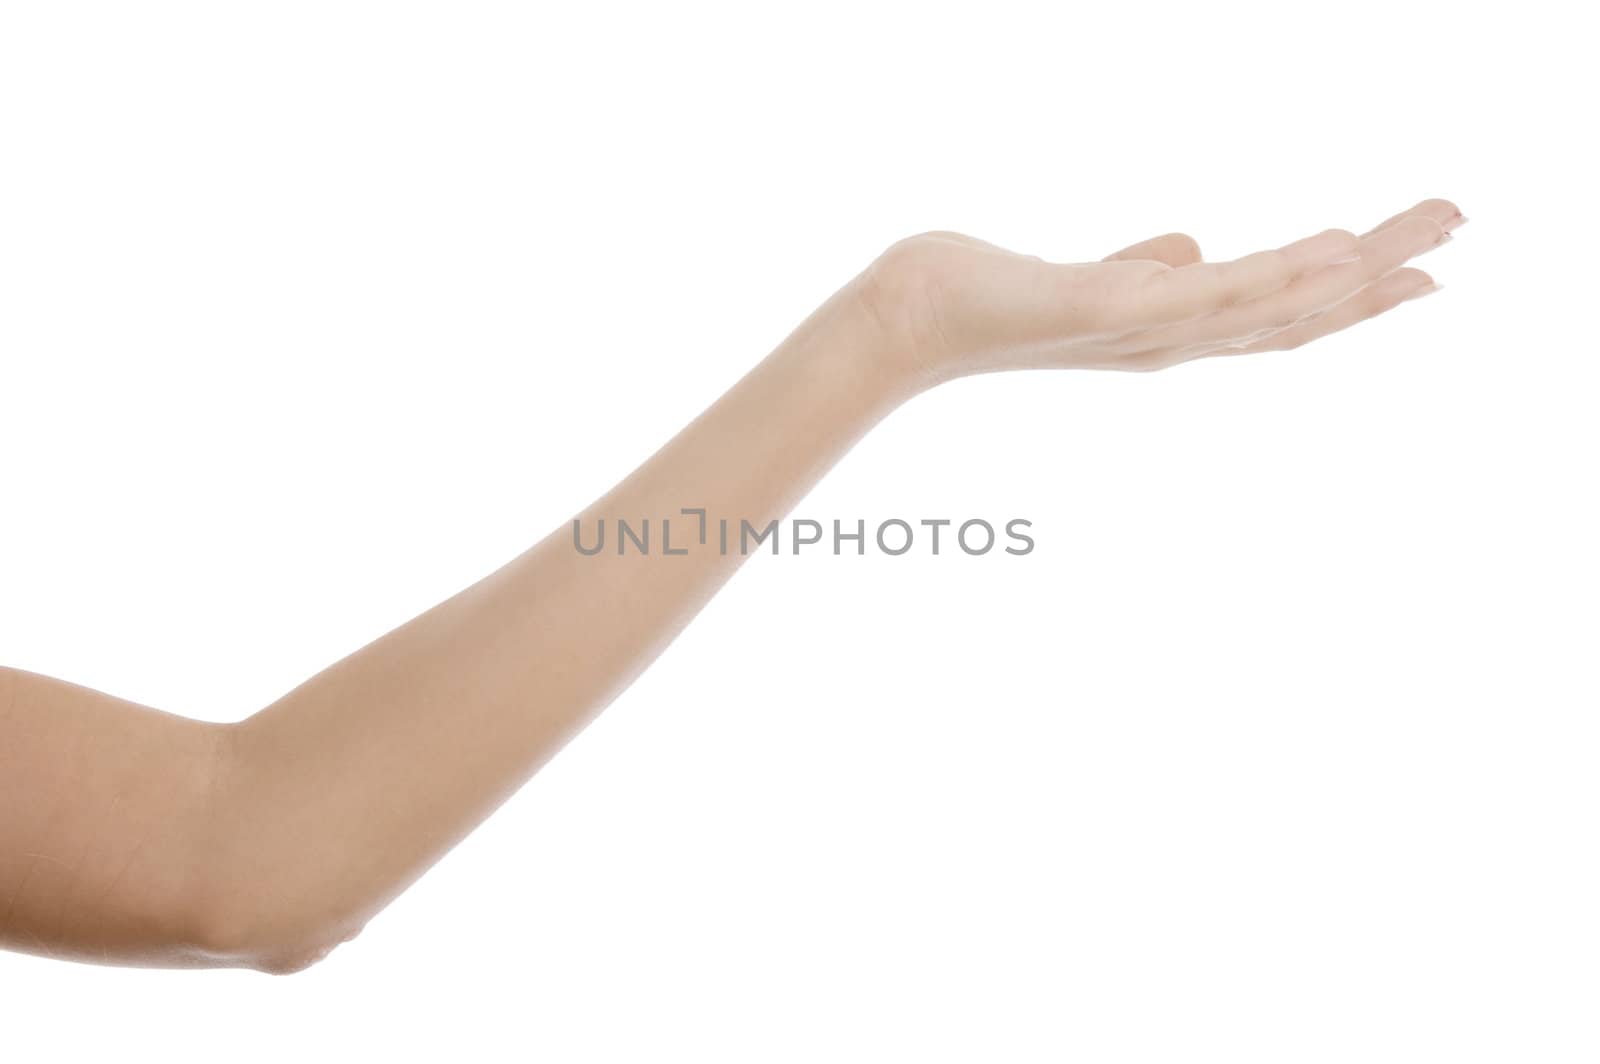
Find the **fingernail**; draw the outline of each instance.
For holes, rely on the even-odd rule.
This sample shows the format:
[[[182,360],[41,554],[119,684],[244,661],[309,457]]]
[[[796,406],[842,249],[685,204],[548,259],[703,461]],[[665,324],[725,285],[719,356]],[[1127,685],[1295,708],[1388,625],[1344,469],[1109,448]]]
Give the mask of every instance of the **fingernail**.
[[[1435,282],[1424,286],[1418,289],[1406,297],[1404,301],[1408,301],[1424,297],[1438,291],[1444,286]]]
[[[1443,227],[1447,233],[1452,231],[1467,223],[1470,219],[1466,216],[1458,214],[1453,218],[1443,223]]]

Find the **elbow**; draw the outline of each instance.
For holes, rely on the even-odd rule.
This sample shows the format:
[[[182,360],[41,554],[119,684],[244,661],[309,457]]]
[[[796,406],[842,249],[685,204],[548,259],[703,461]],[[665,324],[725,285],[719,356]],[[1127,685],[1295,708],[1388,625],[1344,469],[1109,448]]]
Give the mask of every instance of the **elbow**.
[[[326,958],[336,947],[355,935],[353,933],[345,936],[331,936],[316,941],[321,944],[306,945],[302,943],[287,942],[273,943],[264,948],[253,949],[241,955],[243,959],[236,965],[271,975],[291,975],[306,971]]]
[[[245,968],[280,976],[306,971],[360,933],[369,912],[329,877],[319,861],[286,858],[287,854],[304,855],[305,849],[263,844],[262,835],[272,839],[282,834],[280,826],[259,817],[259,800],[241,797],[237,726],[219,728],[208,805],[211,821],[196,852],[185,891],[183,933],[192,963],[206,967]]]
[[[362,925],[295,911],[297,907],[263,898],[222,900],[200,907],[192,937],[199,960],[206,966],[244,968],[275,975],[288,975],[305,971],[328,957],[337,947],[359,935]]]

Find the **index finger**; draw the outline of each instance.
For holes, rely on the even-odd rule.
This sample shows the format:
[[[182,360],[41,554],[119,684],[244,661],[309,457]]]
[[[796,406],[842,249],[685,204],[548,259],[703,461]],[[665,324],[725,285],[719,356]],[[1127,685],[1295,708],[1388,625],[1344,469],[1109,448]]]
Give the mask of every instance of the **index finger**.
[[[1302,276],[1331,265],[1354,260],[1359,255],[1359,239],[1348,230],[1330,229],[1284,246],[1220,263],[1198,263],[1148,275],[1135,293],[1131,315],[1143,326],[1171,324],[1204,315],[1275,292]]]
[[[1448,233],[1467,221],[1457,206],[1450,201],[1438,198],[1432,198],[1421,201],[1410,208],[1385,220],[1362,236],[1369,237],[1410,217],[1419,216],[1429,218],[1439,224]]]

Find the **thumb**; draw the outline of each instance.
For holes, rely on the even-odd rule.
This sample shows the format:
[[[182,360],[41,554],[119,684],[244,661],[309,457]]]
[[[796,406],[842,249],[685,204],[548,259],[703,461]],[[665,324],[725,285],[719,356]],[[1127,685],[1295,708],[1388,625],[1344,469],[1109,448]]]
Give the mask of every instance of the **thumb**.
[[[1104,261],[1123,260],[1150,260],[1159,261],[1173,267],[1185,266],[1201,261],[1200,248],[1194,238],[1182,233],[1169,233],[1137,243],[1108,256]]]

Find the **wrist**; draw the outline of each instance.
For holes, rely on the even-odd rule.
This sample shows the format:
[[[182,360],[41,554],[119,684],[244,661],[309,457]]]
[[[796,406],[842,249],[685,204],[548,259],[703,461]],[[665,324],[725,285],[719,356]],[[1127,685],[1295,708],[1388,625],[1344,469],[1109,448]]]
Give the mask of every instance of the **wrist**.
[[[941,256],[948,250],[941,233],[926,233],[900,240],[885,250],[852,282],[854,298],[874,337],[875,357],[912,395],[961,375],[942,308]]]
[[[882,416],[935,383],[923,375],[911,353],[914,348],[884,303],[874,269],[870,267],[841,287],[793,332],[784,345],[816,375],[824,377],[853,398],[865,410]]]

